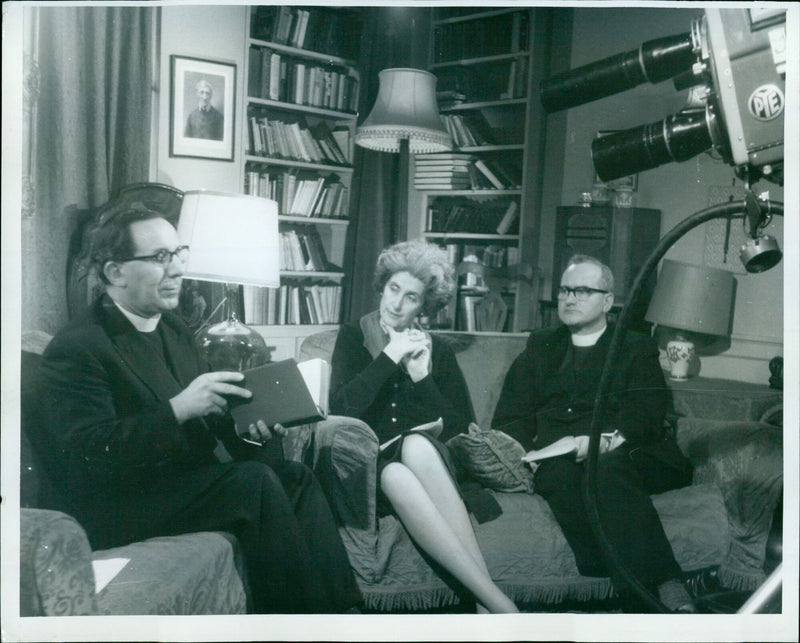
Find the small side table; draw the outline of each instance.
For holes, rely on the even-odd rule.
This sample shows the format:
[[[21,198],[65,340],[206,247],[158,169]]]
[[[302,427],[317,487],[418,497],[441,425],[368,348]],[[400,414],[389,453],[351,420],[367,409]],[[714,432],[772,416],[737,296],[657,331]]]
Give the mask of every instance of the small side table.
[[[684,381],[666,380],[672,391],[674,410],[678,415],[723,420],[760,420],[766,412],[783,403],[783,391],[763,385],[724,379],[697,377]]]

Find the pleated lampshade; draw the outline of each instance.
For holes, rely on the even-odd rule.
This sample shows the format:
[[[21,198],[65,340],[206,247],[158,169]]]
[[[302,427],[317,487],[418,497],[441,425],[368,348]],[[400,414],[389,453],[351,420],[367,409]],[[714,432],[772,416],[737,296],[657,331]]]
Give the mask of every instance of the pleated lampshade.
[[[408,139],[409,152],[413,154],[440,152],[452,150],[452,138],[447,131],[439,114],[435,93],[436,77],[427,71],[407,68],[395,68],[379,71],[379,92],[372,110],[356,132],[355,143],[368,149],[384,152],[396,153],[400,151],[400,140]]]

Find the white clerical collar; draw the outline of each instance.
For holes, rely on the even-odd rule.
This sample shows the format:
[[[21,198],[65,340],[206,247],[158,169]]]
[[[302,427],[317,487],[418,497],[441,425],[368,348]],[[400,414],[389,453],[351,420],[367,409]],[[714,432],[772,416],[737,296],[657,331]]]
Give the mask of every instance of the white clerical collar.
[[[605,331],[608,326],[604,326],[602,329],[590,334],[571,334],[572,345],[581,347],[594,346]]]
[[[160,313],[153,317],[148,318],[140,316],[127,310],[118,303],[119,302],[114,301],[115,304],[122,313],[133,325],[139,332],[151,332],[155,330],[161,317]]]

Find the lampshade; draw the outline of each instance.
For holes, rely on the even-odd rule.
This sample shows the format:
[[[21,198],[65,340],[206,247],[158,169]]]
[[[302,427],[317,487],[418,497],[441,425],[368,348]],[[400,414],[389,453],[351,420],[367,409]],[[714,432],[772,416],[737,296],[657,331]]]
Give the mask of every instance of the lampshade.
[[[452,150],[452,139],[445,127],[439,114],[435,95],[436,77],[427,71],[405,68],[395,68],[379,71],[379,92],[372,110],[356,133],[355,142],[362,147],[383,152],[399,153],[401,140],[409,140],[409,153],[430,153]]]
[[[215,370],[243,371],[264,364],[269,358],[269,351],[262,336],[239,320],[238,305],[238,284],[271,287],[280,286],[279,256],[278,206],[276,202],[252,196],[205,191],[188,191],[184,193],[177,233],[181,241],[191,248],[184,277],[226,283],[226,319],[220,323],[203,326],[197,333],[197,343]]]
[[[663,326],[698,333],[724,336],[730,333],[731,316],[735,281],[732,273],[721,269],[692,265],[671,260],[664,260],[658,279],[645,319]]]
[[[191,247],[185,277],[203,280],[271,287],[279,287],[279,253],[278,206],[275,201],[241,194],[231,194],[209,191],[188,191],[184,194],[178,226],[178,234],[182,243]]]

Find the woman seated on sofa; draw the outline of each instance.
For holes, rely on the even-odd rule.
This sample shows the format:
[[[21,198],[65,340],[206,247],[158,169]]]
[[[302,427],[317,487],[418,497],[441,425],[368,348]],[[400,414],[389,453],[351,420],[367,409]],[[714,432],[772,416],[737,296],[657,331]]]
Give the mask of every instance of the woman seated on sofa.
[[[415,542],[474,594],[481,612],[517,612],[515,604],[493,583],[481,553],[455,479],[447,448],[442,442],[466,429],[471,419],[471,405],[465,381],[450,347],[420,329],[416,319],[422,313],[431,315],[445,305],[455,293],[454,272],[445,251],[422,240],[399,243],[384,250],[378,258],[374,282],[381,295],[379,309],[340,329],[332,355],[331,413],[363,419],[374,430],[381,445],[400,435],[399,439],[378,453],[379,487],[378,514],[395,513]],[[408,433],[411,428],[440,418],[444,421],[440,441],[422,433]]]

